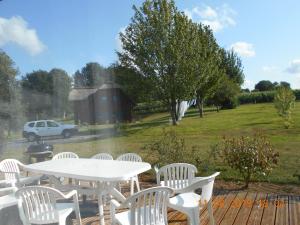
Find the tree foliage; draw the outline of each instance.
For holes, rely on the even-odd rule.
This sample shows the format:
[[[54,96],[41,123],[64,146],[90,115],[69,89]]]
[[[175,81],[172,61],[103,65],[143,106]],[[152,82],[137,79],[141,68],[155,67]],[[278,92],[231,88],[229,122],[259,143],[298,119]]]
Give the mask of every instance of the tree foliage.
[[[154,92],[157,96],[169,109],[174,126],[179,118],[179,102],[193,98],[197,95],[201,101],[213,90],[222,72],[220,71],[221,59],[219,49],[212,32],[208,27],[194,23],[186,17],[183,13],[178,11],[173,1],[163,0],[146,0],[140,8],[134,7],[135,13],[130,24],[127,27],[124,33],[120,33],[123,50],[117,53],[122,66],[133,69],[151,81]]]
[[[291,89],[283,86],[280,86],[276,91],[274,99],[274,104],[280,117],[282,117],[284,121],[284,125],[288,130],[292,124],[293,123],[292,118],[292,111],[294,107],[296,97]]]
[[[225,73],[232,81],[240,86],[244,83],[244,77],[242,61],[241,60],[236,53],[232,50],[226,51],[225,49],[221,49],[222,56],[222,60],[221,67],[225,69]]]
[[[218,112],[220,108],[223,109],[230,109],[235,108],[238,104],[238,94],[240,91],[240,86],[231,79],[228,76],[224,75],[218,85],[217,88],[212,96],[210,97],[209,102],[214,104],[217,108]]]
[[[137,71],[130,68],[127,68],[118,64],[113,64],[107,69],[109,73],[110,74],[111,74],[113,80],[117,83],[121,85],[124,91],[134,102],[138,103],[151,102],[155,99],[155,93],[153,92],[151,80],[139,73]]]
[[[69,93],[71,89],[71,84],[72,80],[71,78],[64,70],[55,68],[48,73],[52,77],[53,83],[52,106],[53,116],[58,117],[64,117],[66,113],[66,112],[70,111],[70,105],[68,99]]]
[[[230,51],[220,48],[221,57],[221,61],[220,66],[224,72],[222,76],[215,89],[215,92],[209,97],[209,102],[217,106],[217,109],[221,108],[226,109],[230,109],[235,108],[238,104],[238,95],[240,91],[242,85],[244,81],[244,76],[242,63],[240,59],[235,52],[231,50]]]
[[[13,61],[4,51],[0,51],[0,125],[0,146],[4,138],[5,129],[9,134],[11,130],[14,130],[20,127],[23,119],[23,111],[21,105],[20,87],[16,79],[17,73],[18,75],[18,70],[15,65]]]
[[[109,79],[110,79],[106,69],[99,64],[95,62],[90,62],[85,65],[81,70],[82,71],[77,70],[74,75],[74,86],[77,87],[94,87],[99,86]]]
[[[196,91],[196,95],[197,103],[199,111],[199,116],[203,117],[204,102],[207,98],[211,96],[217,91],[218,85],[220,81],[224,75],[225,70],[221,66],[221,52],[219,47],[213,35],[212,31],[207,26],[203,26],[200,24],[196,26],[197,28],[197,32],[196,39],[197,44],[195,48],[196,53],[193,62],[193,67],[195,71]]]
[[[263,81],[259,81],[255,86],[255,90],[262,91],[269,91],[274,90],[274,89],[276,85],[277,84],[270,82],[272,81],[266,80],[261,80]]]
[[[33,119],[45,118],[49,116],[62,117],[69,108],[68,96],[70,91],[71,85],[71,79],[65,71],[61,69],[53,69],[49,72],[42,70],[35,71],[28,73],[22,78],[23,96],[24,104],[26,108],[28,118]]]
[[[230,137],[224,137],[223,141],[219,147],[219,153],[221,157],[226,164],[233,169],[237,170],[242,176],[245,182],[245,187],[247,188],[249,183],[254,176],[262,175],[266,175],[270,173],[275,165],[278,163],[279,154],[274,151],[269,141],[265,136],[260,133],[256,133],[252,136]]]

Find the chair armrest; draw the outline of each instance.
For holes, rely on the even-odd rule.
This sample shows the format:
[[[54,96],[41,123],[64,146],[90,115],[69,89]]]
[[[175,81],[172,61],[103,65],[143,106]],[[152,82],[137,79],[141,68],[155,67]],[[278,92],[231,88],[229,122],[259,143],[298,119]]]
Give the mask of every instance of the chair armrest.
[[[110,203],[112,209],[119,209],[120,208],[122,204],[117,201],[113,199],[112,199]]]
[[[62,197],[66,199],[68,199],[75,196],[75,197],[79,195],[78,194],[76,190],[73,190],[69,192],[70,193],[64,194],[62,192]]]
[[[182,193],[193,192],[197,189],[201,188],[206,185],[210,183],[212,181],[209,179],[199,179],[188,186],[184,188],[176,190],[176,193]]]
[[[16,192],[17,190],[17,188],[15,187],[8,187],[6,188],[1,188],[0,191],[0,196],[5,195]]]

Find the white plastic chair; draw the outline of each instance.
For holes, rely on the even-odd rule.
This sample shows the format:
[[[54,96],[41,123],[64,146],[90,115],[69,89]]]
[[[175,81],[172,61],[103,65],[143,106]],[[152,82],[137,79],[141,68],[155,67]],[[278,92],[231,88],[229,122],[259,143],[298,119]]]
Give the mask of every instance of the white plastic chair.
[[[119,161],[123,161],[138,162],[142,162],[142,158],[138,155],[134,153],[125,153],[127,154],[123,154],[116,158],[118,159],[115,160]],[[133,176],[135,177],[130,178],[130,194],[133,195],[134,191],[134,183],[136,184],[137,190],[138,191],[140,191],[140,187],[139,183],[138,176]]]
[[[106,153],[99,153],[91,157],[92,159],[107,160],[113,160],[113,158],[110,154]]]
[[[62,152],[60,153],[59,153],[53,156],[52,160],[68,159],[78,159],[79,157],[76,153],[70,152]],[[77,183],[79,186],[80,182],[81,181],[76,181],[76,185]],[[61,182],[65,179],[63,178],[59,178]],[[72,179],[69,179],[69,183],[72,183]]]
[[[122,161],[138,162],[142,162],[142,158],[137,154],[133,153],[126,153],[124,154],[123,154],[116,158],[118,159],[115,160]]]
[[[16,192],[16,196],[18,200],[18,206],[21,219],[24,225],[37,224],[46,224],[57,223],[60,225],[65,225],[66,219],[74,210],[75,212],[78,225],[81,225],[81,218],[79,208],[78,200],[77,191],[73,190],[67,194],[63,194],[63,193],[53,188],[48,187],[36,186],[31,186],[29,187],[25,187],[20,189]],[[57,199],[69,199],[73,198],[74,203],[57,203]]]
[[[182,189],[186,187],[191,184],[195,177],[196,172],[197,174],[197,169],[194,165],[185,163],[174,163],[162,167],[156,171],[156,173],[157,185],[164,186],[172,188],[177,194],[177,191]]]
[[[167,206],[169,197],[173,192],[172,188],[162,187],[155,187],[153,188],[147,189],[134,194],[127,199],[121,204],[114,200],[111,201],[111,213],[112,225],[118,224],[125,225],[168,225],[167,216]],[[120,209],[121,208],[129,208],[129,210],[120,213],[116,213],[116,209]]]
[[[5,188],[1,188],[0,191],[0,210],[4,209],[5,208],[10,207],[14,205],[17,205],[17,200],[15,196],[15,193],[17,189],[16,187],[9,187]]]
[[[41,175],[32,176],[28,176],[26,177],[21,175],[20,169],[21,169],[25,166],[21,162],[15,159],[6,159],[0,162],[0,170],[4,175],[5,180],[0,182],[12,186],[21,187],[35,182],[39,183],[40,181]]]
[[[79,157],[76,153],[70,152],[63,152],[59,153],[53,156],[52,160],[64,159],[73,158],[79,158]]]
[[[207,177],[200,177],[195,179],[193,183],[180,190],[178,190],[179,194],[169,199],[169,207],[179,211],[187,215],[189,224],[192,225],[200,225],[200,211],[202,207],[206,204],[208,209],[210,222],[210,225],[215,225],[214,221],[212,205],[212,200],[213,188],[215,177],[221,173],[217,172],[212,175]],[[200,188],[202,189],[201,195],[196,194],[194,191]]]

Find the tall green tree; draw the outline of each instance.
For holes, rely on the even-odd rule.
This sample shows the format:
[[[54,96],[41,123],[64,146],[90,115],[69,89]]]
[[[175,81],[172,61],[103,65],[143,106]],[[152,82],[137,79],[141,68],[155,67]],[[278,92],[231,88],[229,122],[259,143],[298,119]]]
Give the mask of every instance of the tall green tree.
[[[5,52],[1,50],[0,53],[0,125],[0,145],[4,138],[5,129],[9,134],[11,130],[16,130],[21,126],[23,119],[23,113],[21,101],[20,96],[20,89],[16,77],[18,73],[18,70],[15,65],[13,61]]]
[[[221,58],[221,62],[220,67],[225,71],[225,77],[223,77],[216,88],[216,92],[212,95],[211,99],[214,104],[219,108],[226,108],[228,109],[235,108],[238,104],[237,96],[240,91],[242,85],[244,81],[244,77],[243,68],[241,60],[233,50],[225,51],[227,50],[220,48]]]
[[[72,80],[70,76],[64,70],[55,68],[50,71],[49,74],[52,78],[53,82],[53,88],[52,105],[53,115],[57,117],[65,117],[66,113],[71,110],[70,109],[70,103],[68,100],[69,93],[71,89],[71,84]]]
[[[40,119],[44,118],[44,119],[52,114],[52,106],[53,84],[53,79],[47,71],[42,70],[37,70],[27,74],[22,77],[22,83],[23,101],[26,106],[26,114],[29,119]]]
[[[133,7],[135,13],[130,23],[127,27],[124,33],[120,33],[120,38],[122,42],[123,51],[118,52],[119,60],[123,66],[131,68],[135,70],[144,76],[149,78],[153,83],[153,90],[157,93],[159,97],[169,108],[172,119],[173,125],[176,125],[179,117],[179,106],[178,102],[190,98],[194,93],[194,89],[190,63],[193,48],[192,22],[182,13],[178,12],[173,0],[146,0],[140,8]]]
[[[292,111],[294,107],[296,98],[293,92],[290,88],[283,86],[279,86],[276,91],[276,93],[274,99],[274,104],[280,117],[282,117],[284,121],[284,125],[286,129],[290,128],[291,127],[293,123],[292,116]]]
[[[69,108],[68,96],[71,88],[71,84],[72,80],[64,70],[55,68],[49,72],[42,70],[34,71],[25,75],[22,79],[23,95],[24,103],[26,104],[27,112],[27,116],[31,119],[37,119],[49,117],[63,117]]]
[[[222,63],[221,65],[225,70],[226,75],[234,82],[240,86],[244,83],[244,77],[242,61],[241,60],[236,53],[232,50],[226,51],[225,49],[221,49],[222,57]]]
[[[258,82],[255,86],[255,90],[262,91],[269,91],[274,90],[275,86],[276,87],[275,83],[270,82],[272,81],[266,80],[262,80]]]
[[[81,70],[82,71],[77,70],[74,75],[74,83],[75,87],[92,87],[99,86],[109,79],[109,76],[105,68],[103,67],[98,63],[94,62],[90,62],[85,65]]]
[[[215,92],[218,84],[224,73],[224,69],[221,66],[221,54],[220,49],[213,35],[213,32],[207,26],[203,26],[200,24],[195,24],[197,31],[195,38],[195,55],[192,60],[194,69],[196,85],[196,95],[197,103],[199,111],[199,116],[203,118],[204,101]]]
[[[151,80],[131,68],[127,68],[118,64],[119,63],[116,63],[111,65],[108,69],[109,74],[111,74],[114,81],[122,86],[122,88],[125,92],[134,102],[139,103],[146,102],[150,102],[155,99],[155,93],[153,93],[152,88]]]

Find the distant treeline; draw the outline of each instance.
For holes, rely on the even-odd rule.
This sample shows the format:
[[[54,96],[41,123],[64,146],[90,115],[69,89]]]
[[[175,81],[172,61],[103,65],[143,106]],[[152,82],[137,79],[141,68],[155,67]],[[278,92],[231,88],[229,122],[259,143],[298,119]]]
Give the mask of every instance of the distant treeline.
[[[264,103],[273,102],[275,94],[276,91],[261,91],[263,92],[259,92],[241,93],[238,97],[239,103],[242,104],[262,103]],[[298,89],[293,91],[296,97],[296,100],[300,100],[300,90]]]

